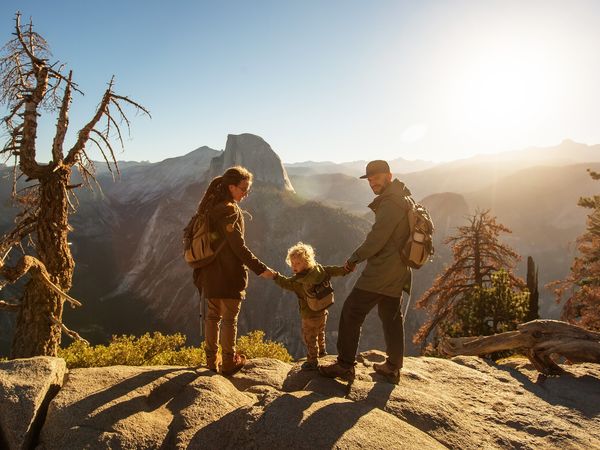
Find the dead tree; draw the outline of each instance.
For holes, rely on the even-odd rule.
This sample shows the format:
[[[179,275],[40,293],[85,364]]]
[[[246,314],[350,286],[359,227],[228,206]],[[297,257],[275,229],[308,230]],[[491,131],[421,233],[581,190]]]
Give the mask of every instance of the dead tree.
[[[68,330],[62,322],[63,306],[66,300],[74,306],[80,303],[67,295],[71,288],[74,265],[68,242],[69,227],[69,214],[74,212],[72,190],[82,185],[89,186],[95,181],[95,167],[87,152],[90,146],[97,148],[111,171],[119,171],[112,144],[117,139],[123,148],[121,129],[124,123],[129,131],[129,122],[122,108],[127,105],[149,115],[144,107],[128,98],[114,93],[114,78],[110,82],[92,118],[78,131],[74,144],[69,148],[64,144],[69,130],[69,113],[73,94],[79,90],[73,80],[71,70],[64,76],[64,65],[49,62],[50,51],[47,42],[33,30],[32,24],[22,25],[19,12],[15,19],[15,37],[4,46],[0,63],[0,100],[9,111],[2,124],[9,138],[0,152],[8,160],[14,157],[13,198],[20,206],[21,210],[16,219],[14,229],[0,238],[0,277],[0,289],[26,275],[28,279],[19,300],[10,302],[0,299],[0,308],[17,313],[17,318],[10,357],[30,357],[36,355],[56,355],[63,331],[77,339],[77,334]],[[51,148],[51,160],[47,165],[36,161],[38,117],[44,112],[57,113],[56,129]],[[78,185],[71,184],[71,174],[75,166],[84,180]],[[16,183],[21,180],[27,184],[18,191]],[[21,257],[15,252],[10,254],[15,249],[21,250]],[[9,254],[14,264],[9,266]]]
[[[523,349],[534,366],[538,371],[546,375],[558,375],[565,371],[553,360],[552,355],[563,357],[573,363],[580,363],[585,362],[600,363],[600,334],[565,322],[552,320],[536,320],[518,325],[517,330],[483,337],[473,337],[449,338],[442,341],[441,348],[442,352],[449,356],[466,355],[474,355],[479,356],[494,353],[502,350]]]
[[[437,337],[442,337],[446,334],[443,329],[445,325],[458,322],[456,315],[460,302],[473,293],[491,284],[493,274],[504,268],[507,272],[510,283],[520,289],[525,287],[524,281],[512,274],[511,269],[520,258],[514,250],[499,240],[500,233],[511,233],[510,229],[496,221],[496,217],[491,216],[489,211],[478,211],[468,218],[468,224],[458,228],[457,234],[446,239],[444,243],[452,246],[453,256],[453,262],[435,280],[431,288],[425,292],[416,304],[417,308],[425,309],[428,314],[428,318],[414,336],[413,341],[420,344],[424,347],[430,334],[436,332]]]

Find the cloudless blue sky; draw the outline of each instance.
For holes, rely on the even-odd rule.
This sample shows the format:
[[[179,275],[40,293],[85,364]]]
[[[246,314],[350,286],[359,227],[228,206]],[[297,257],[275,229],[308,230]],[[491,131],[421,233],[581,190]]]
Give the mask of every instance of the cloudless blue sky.
[[[5,42],[11,37],[15,11],[20,10],[27,21],[32,16],[36,30],[48,40],[55,58],[68,64],[85,95],[74,97],[70,137],[91,116],[111,75],[115,74],[117,92],[135,99],[150,109],[153,118],[133,117],[131,135],[119,159],[156,161],[184,154],[204,144],[222,150],[228,133],[255,133],[266,139],[286,162],[310,160],[343,161],[374,158],[395,158],[448,160],[480,153],[556,144],[566,138],[588,143],[600,143],[599,110],[600,80],[600,2],[588,1],[405,1],[177,1],[23,1],[3,0],[0,4],[0,41]],[[54,118],[45,118],[40,131],[40,160],[47,158]]]

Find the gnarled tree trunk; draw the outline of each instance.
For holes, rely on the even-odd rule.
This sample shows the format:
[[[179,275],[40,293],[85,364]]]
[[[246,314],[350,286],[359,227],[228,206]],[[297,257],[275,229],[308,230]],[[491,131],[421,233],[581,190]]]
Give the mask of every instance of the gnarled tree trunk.
[[[38,259],[45,265],[50,280],[65,293],[71,289],[74,264],[68,243],[68,207],[67,188],[71,171],[68,167],[63,166],[40,180],[39,192],[40,196],[38,218],[36,231]],[[39,277],[34,277],[26,284],[18,314],[11,352],[12,358],[21,358],[39,355],[56,355],[61,339],[62,330],[61,326],[64,297],[58,294]]]
[[[441,350],[449,356],[464,355],[473,355],[480,356],[503,350],[518,349],[524,349],[529,359],[538,371],[547,375],[561,374],[564,370],[553,360],[552,355],[562,356],[573,363],[580,363],[585,362],[600,363],[600,333],[593,332],[565,322],[553,320],[536,320],[519,325],[517,330],[483,337],[448,338],[441,343]]]

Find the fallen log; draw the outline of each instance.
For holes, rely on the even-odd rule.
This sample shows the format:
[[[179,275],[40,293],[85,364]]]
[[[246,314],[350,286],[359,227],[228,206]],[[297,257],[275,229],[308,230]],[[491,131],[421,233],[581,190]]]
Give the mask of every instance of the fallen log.
[[[554,361],[553,354],[564,358],[573,363],[580,363],[585,362],[600,363],[600,334],[565,322],[553,320],[535,320],[517,326],[517,330],[484,337],[447,338],[441,342],[441,351],[448,356],[467,355],[481,356],[503,350],[523,349],[529,359],[537,370],[546,375],[558,375],[565,371]]]

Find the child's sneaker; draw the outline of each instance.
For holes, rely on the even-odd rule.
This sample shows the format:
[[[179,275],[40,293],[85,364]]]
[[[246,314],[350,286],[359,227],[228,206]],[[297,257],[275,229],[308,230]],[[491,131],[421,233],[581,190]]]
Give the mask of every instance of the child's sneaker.
[[[319,366],[318,367],[318,362],[306,361],[301,365],[301,369],[304,370],[317,370]]]

